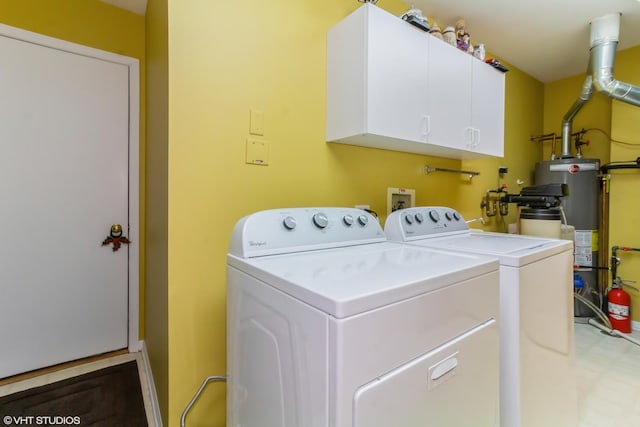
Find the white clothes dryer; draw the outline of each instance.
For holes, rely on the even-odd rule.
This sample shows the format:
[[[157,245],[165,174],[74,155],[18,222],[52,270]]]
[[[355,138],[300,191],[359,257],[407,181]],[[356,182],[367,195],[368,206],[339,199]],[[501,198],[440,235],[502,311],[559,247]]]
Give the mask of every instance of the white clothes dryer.
[[[385,231],[388,239],[417,246],[435,248],[463,253],[472,253],[496,256],[500,261],[500,415],[502,427],[564,427],[577,425],[577,396],[575,370],[573,292],[573,244],[569,241],[471,230],[458,212],[447,207],[416,207],[393,212],[386,220]]]
[[[298,208],[262,211],[241,219],[233,230],[227,262],[227,426],[232,427],[415,427],[428,425],[454,427],[498,426],[499,283],[499,264],[496,258],[472,254],[460,254],[388,242],[378,221],[363,210],[346,208]]]

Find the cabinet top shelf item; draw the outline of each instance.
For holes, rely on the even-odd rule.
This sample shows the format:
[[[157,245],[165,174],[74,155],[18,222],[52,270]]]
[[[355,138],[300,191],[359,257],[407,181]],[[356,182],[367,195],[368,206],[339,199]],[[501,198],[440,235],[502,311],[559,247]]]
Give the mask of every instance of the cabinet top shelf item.
[[[367,2],[328,31],[327,38],[327,141],[383,149],[452,158],[474,158],[482,156],[502,157],[504,136],[504,74],[474,57],[418,29],[392,14]]]

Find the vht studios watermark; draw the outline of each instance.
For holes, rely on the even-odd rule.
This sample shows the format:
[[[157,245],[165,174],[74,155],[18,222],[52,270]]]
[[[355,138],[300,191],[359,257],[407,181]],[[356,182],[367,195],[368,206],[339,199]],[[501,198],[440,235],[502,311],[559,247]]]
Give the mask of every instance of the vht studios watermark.
[[[7,415],[2,418],[4,425],[8,426],[19,425],[27,425],[25,426],[34,425],[60,426],[69,425],[80,425],[81,421],[80,416],[13,416]]]

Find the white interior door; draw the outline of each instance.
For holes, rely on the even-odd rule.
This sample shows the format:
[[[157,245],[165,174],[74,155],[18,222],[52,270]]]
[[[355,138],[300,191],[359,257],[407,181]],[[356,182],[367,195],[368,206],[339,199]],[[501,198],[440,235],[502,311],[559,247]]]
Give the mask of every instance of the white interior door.
[[[137,229],[137,209],[131,214],[129,205],[130,189],[130,66],[107,58],[96,59],[92,48],[73,52],[76,45],[61,43],[62,49],[48,46],[49,38],[36,36],[31,42],[0,35],[0,158],[0,333],[0,378],[96,354],[129,347],[130,302],[137,305],[137,298],[129,302],[129,256],[138,252],[131,225]],[[131,248],[124,244],[118,252],[100,244],[110,233],[111,224],[122,224],[124,234],[134,242]]]

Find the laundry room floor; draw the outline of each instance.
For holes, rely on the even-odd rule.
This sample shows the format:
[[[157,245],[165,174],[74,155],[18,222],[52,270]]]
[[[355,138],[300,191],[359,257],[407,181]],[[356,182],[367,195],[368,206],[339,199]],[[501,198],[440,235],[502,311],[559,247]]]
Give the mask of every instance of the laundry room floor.
[[[591,325],[575,323],[575,341],[579,421],[578,427],[640,427],[640,347],[624,339],[610,336]],[[633,331],[632,335],[636,340],[640,340],[640,331]]]
[[[575,323],[575,341],[579,422],[578,427],[640,427],[640,347],[624,339],[607,335],[591,325]],[[136,354],[126,354],[95,362],[11,384],[0,386],[0,396],[78,375],[112,365],[140,359]],[[145,386],[146,381],[141,381],[147,414],[150,414],[150,395]],[[640,331],[634,331],[631,335],[640,341]],[[149,425],[154,426],[152,418],[148,416]],[[145,371],[140,368],[141,377]]]
[[[63,382],[68,379],[76,378],[94,372],[117,366],[135,362],[137,367],[146,420],[136,424],[143,424],[150,427],[155,427],[151,398],[141,353],[125,353],[86,362],[71,363],[72,366],[59,369],[45,369],[43,374],[35,376],[29,375],[18,376],[19,381],[0,381],[0,398],[24,391],[42,387],[50,384]],[[22,414],[15,414],[5,413],[4,408],[0,404],[0,412],[4,425],[23,424],[27,425],[38,424],[38,420],[35,416],[22,416]],[[58,416],[64,416],[68,414],[62,413]],[[131,398],[130,394],[126,394],[127,398]],[[48,413],[38,415],[52,415]]]

